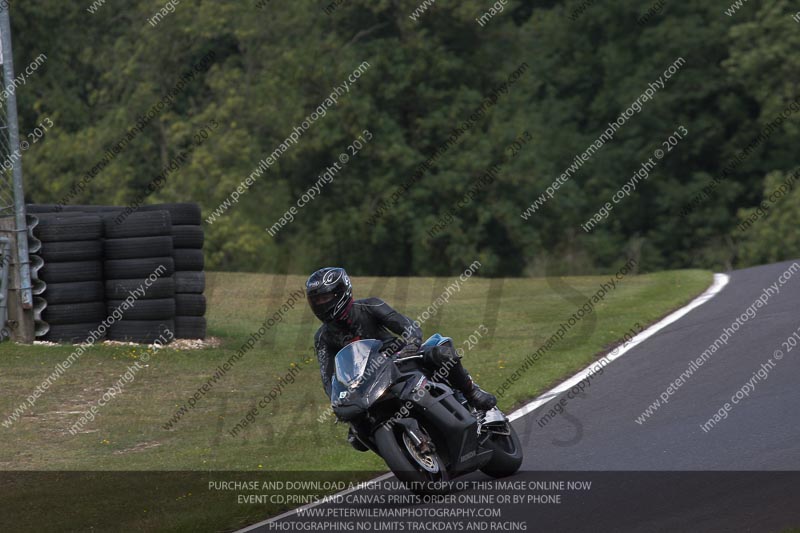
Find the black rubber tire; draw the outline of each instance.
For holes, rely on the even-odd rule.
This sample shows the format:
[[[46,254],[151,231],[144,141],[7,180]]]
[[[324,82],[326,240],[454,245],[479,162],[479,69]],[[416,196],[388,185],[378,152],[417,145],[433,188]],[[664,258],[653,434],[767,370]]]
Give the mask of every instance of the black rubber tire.
[[[33,214],[37,215],[47,213],[56,213],[61,211],[62,207],[55,204],[26,204],[26,214]]]
[[[173,276],[175,283],[175,293],[182,293],[201,294],[204,292],[206,282],[205,277],[205,273],[201,271],[197,272],[189,271],[176,271]]]
[[[32,213],[32,215],[37,217],[40,220],[51,220],[55,218],[71,218],[93,216],[97,216],[99,215],[94,213],[72,212],[68,212],[63,210],[61,211],[57,211],[41,213]]]
[[[141,286],[145,291],[144,296],[138,296],[139,299],[157,299],[174,297],[176,287],[174,279],[170,277],[163,277],[153,281],[148,280],[149,286],[145,284],[145,278],[107,280],[105,283],[105,291],[107,300],[122,300],[126,299],[130,296],[132,291],[137,291]]]
[[[116,322],[110,326],[106,337],[110,340],[139,343],[146,344],[151,344],[158,340],[165,344],[174,338],[175,326],[173,320],[125,320],[124,319]]]
[[[48,333],[40,338],[42,340],[54,342],[77,344],[86,342],[91,333],[99,327],[100,323],[90,323],[59,325],[51,325]],[[96,337],[95,344],[105,338],[105,334]]]
[[[104,286],[102,281],[89,281],[85,282],[47,284],[45,291],[42,294],[43,299],[50,305],[56,304],[95,302],[104,300],[105,296]]]
[[[46,262],[59,262],[82,261],[103,258],[103,245],[100,239],[80,241],[65,241],[43,242],[42,246],[36,254],[40,256]]]
[[[403,432],[402,426],[396,425],[390,429],[385,425],[381,425],[376,431],[374,435],[376,446],[380,455],[397,478],[411,491],[417,494],[435,494],[447,492],[442,486],[449,478],[443,462],[439,456],[435,454],[438,460],[440,472],[436,474],[425,471],[410,459],[400,438]],[[438,483],[443,484],[430,487],[430,483]]]
[[[175,263],[175,269],[178,271],[202,271],[204,268],[204,255],[202,250],[190,249],[175,249],[173,252],[173,256]]]
[[[74,303],[55,305],[49,305],[42,311],[42,320],[52,325],[80,324],[85,323],[99,323],[107,317],[105,302],[99,301],[98,302]]]
[[[205,339],[207,330],[207,323],[205,317],[187,316],[175,316],[175,338],[182,339]]]
[[[202,221],[201,209],[197,203],[165,203],[160,204],[141,206],[138,210],[143,211],[165,210],[169,212],[171,216],[172,224],[177,225],[200,225]]]
[[[63,283],[93,281],[98,281],[103,279],[103,265],[102,261],[74,261],[72,262],[65,262],[45,263],[43,267],[38,271],[38,278],[47,283]]]
[[[129,215],[120,221],[119,218],[120,214],[111,213],[103,215],[105,227],[105,236],[108,238],[127,238],[134,237],[167,236],[171,236],[171,221],[170,214],[166,211],[153,211],[149,212],[137,212]]]
[[[103,224],[100,217],[92,215],[88,215],[76,214],[75,216],[63,215],[50,216],[46,215],[39,216],[39,221],[33,232],[35,237],[43,242],[80,241],[97,239],[103,236]]]
[[[105,275],[106,279],[119,279],[146,278],[152,274],[158,269],[159,277],[167,277],[172,275],[175,270],[174,260],[170,257],[148,257],[150,258],[105,260]]]
[[[163,298],[159,299],[138,299],[132,303],[128,309],[119,309],[123,314],[123,320],[153,320],[174,319],[176,312],[176,302],[174,298]],[[109,315],[122,305],[125,300],[108,300],[106,303],[106,310]]]
[[[105,240],[105,259],[111,260],[118,259],[133,259],[159,257],[168,257],[172,256],[173,250],[173,239],[169,236],[156,236],[154,237],[122,238]]]
[[[523,460],[523,456],[522,447],[517,434],[513,427],[509,424],[510,432],[509,436],[493,435],[490,439],[486,441],[486,447],[492,448],[494,452],[489,462],[480,469],[483,473],[492,477],[498,478],[510,476],[519,470]]]
[[[201,294],[185,294],[179,293],[175,295],[175,314],[182,316],[204,316],[207,309],[206,297]]]
[[[102,213],[106,214],[111,213],[117,213],[122,211],[126,208],[115,206],[82,205],[67,205],[63,207],[63,212],[80,212],[98,214]]]
[[[198,249],[202,249],[204,244],[204,232],[202,226],[198,225],[173,225],[172,230],[173,239],[175,248]]]

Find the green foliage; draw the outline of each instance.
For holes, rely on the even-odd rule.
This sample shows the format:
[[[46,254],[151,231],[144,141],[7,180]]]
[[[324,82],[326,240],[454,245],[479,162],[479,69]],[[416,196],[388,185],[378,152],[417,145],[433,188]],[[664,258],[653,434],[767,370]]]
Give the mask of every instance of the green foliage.
[[[797,186],[797,181],[800,176],[800,168],[793,173],[773,172],[767,175],[764,181],[763,200],[759,206],[739,210],[739,222],[733,233],[740,244],[738,248],[740,259],[744,264],[760,264],[785,260],[800,257],[800,235],[797,231],[797,222],[800,218],[800,190]]]
[[[370,62],[362,77],[213,224],[206,224],[208,266],[217,269],[304,272],[324,264],[340,263],[359,275],[451,275],[478,258],[485,265],[483,275],[514,276],[541,272],[545,263],[564,272],[587,273],[610,268],[627,255],[638,256],[642,270],[688,267],[724,268],[736,261],[747,264],[764,254],[737,253],[729,238],[739,209],[758,204],[767,173],[788,170],[796,161],[794,151],[800,132],[795,114],[746,157],[690,215],[680,211],[798,95],[800,31],[788,0],[749,5],[731,17],[706,1],[668,2],[642,26],[636,23],[645,9],[626,0],[597,4],[570,18],[583,1],[543,2],[517,0],[481,28],[474,19],[486,10],[486,2],[437,3],[416,21],[409,19],[419,0],[349,0],[327,15],[320,3],[304,2],[237,3],[206,0],[182,3],[154,28],[145,21],[164,5],[161,0],[105,4],[95,14],[52,0],[12,4],[17,70],[43,52],[49,59],[18,93],[23,133],[48,116],[56,125],[24,158],[26,189],[30,202],[58,202],[78,184],[107,151],[209,51],[215,58],[83,190],[70,196],[70,203],[126,204],[134,200],[173,158],[189,147],[196,132],[214,120],[220,125],[147,202],[195,200],[208,217],[361,62]],[[687,60],[679,72],[528,221],[519,216],[678,56]],[[690,134],[661,161],[650,177],[589,235],[579,228],[680,125]],[[273,238],[266,232],[366,128],[375,136],[319,195]],[[413,185],[393,202],[392,195],[522,62],[528,68]],[[532,138],[485,189],[431,240],[428,230],[457,204],[475,176],[508,158],[508,146],[527,130]],[[367,223],[383,200],[391,205],[373,224]]]

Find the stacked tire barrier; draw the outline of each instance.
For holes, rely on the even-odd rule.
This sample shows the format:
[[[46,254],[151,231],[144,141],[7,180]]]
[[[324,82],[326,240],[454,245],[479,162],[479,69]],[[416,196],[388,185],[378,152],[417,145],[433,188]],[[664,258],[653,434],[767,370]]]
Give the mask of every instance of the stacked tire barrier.
[[[175,267],[175,302],[176,306],[175,323],[175,337],[193,339],[206,338],[206,300],[203,294],[205,287],[204,258],[203,250],[204,234],[201,224],[201,213],[198,204],[182,203],[184,204],[162,204],[141,208],[145,210],[165,209],[169,211],[172,221],[173,256]]]
[[[106,318],[110,324],[104,337],[114,340],[142,343],[167,342],[173,338],[206,338],[206,301],[203,295],[205,284],[203,248],[204,240],[199,205],[191,203],[144,206],[135,211],[111,206],[61,206],[38,204],[28,204],[32,242],[39,243],[32,250],[31,261],[42,265],[38,272],[41,293],[37,298],[37,337],[44,340],[75,343],[84,342]]]
[[[42,244],[36,254],[44,261],[37,275],[46,285],[41,295],[45,305],[41,313],[41,320],[49,325],[42,338],[47,341],[76,343],[85,341],[91,332],[95,331],[106,316],[103,284],[102,249],[103,221],[99,216],[77,213],[73,215],[38,214],[38,223],[34,229],[34,235]],[[101,331],[95,338],[103,338]]]
[[[172,277],[175,270],[173,255],[172,228],[170,213],[162,210],[143,213],[134,213],[122,219],[115,213],[104,215],[105,236],[104,249],[104,265],[106,300],[105,315],[121,317],[110,326],[107,337],[111,340],[126,341],[142,343],[167,342],[173,338],[175,331],[175,286]]]

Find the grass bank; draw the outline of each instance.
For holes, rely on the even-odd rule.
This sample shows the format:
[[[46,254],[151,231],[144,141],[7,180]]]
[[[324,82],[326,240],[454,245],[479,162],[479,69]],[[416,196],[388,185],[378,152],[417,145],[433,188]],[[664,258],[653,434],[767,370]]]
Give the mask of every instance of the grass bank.
[[[383,470],[385,465],[374,455],[354,452],[345,441],[346,426],[316,420],[327,405],[313,351],[313,336],[318,324],[302,299],[268,328],[261,328],[303,285],[304,277],[235,273],[208,273],[209,333],[223,340],[219,348],[190,351],[161,350],[143,361],[144,347],[92,347],[39,397],[38,401],[8,427],[0,425],[0,471],[183,471],[206,472],[329,471],[350,472]],[[465,349],[464,363],[482,387],[494,391],[611,277],[603,276],[546,279],[470,279],[422,324],[426,336],[440,330]],[[639,323],[645,326],[692,299],[711,283],[711,273],[701,271],[676,271],[624,277],[577,323],[505,392],[499,406],[505,410],[544,391],[549,385],[583,367]],[[166,530],[223,530],[251,522],[277,506],[237,505],[234,497],[196,488],[195,482],[142,477],[127,477],[130,487],[142,488],[150,503],[129,498],[124,487],[85,486],[86,510],[94,503],[96,530],[113,529],[138,530],[164,523]],[[4,420],[75,348],[5,344],[0,344],[0,421]],[[356,297],[379,296],[412,318],[418,318],[456,278],[353,278]],[[38,485],[32,478],[6,472],[0,495],[10,510],[27,508],[24,520],[36,520],[36,497],[19,498],[20,488]],[[135,362],[142,366],[133,379],[74,436],[68,430]],[[260,328],[264,331],[249,351],[223,373],[219,370]],[[70,523],[72,506],[60,513],[67,527],[86,529],[78,514]],[[259,412],[232,437],[231,430],[255,408]],[[261,409],[259,401],[274,388],[274,397]],[[67,487],[71,480],[66,474],[60,478]]]

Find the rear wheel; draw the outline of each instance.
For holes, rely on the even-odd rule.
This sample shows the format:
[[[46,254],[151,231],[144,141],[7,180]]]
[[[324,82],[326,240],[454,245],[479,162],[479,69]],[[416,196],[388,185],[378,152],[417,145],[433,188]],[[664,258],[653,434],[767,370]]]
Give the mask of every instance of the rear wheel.
[[[491,460],[479,470],[488,475],[497,478],[505,477],[513,474],[520,468],[523,458],[522,447],[516,432],[511,424],[507,424],[509,431],[507,435],[496,433],[491,433],[484,446],[494,451]]]
[[[408,489],[417,494],[434,494],[447,492],[446,483],[449,479],[444,463],[436,452],[425,443],[420,446],[416,445],[402,426],[396,425],[390,428],[383,425],[375,432],[375,442],[379,453],[394,474]],[[420,427],[420,432],[428,443],[433,443],[424,429]]]

